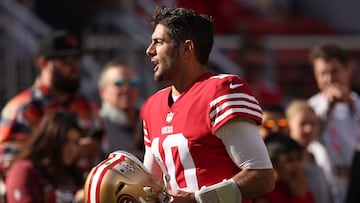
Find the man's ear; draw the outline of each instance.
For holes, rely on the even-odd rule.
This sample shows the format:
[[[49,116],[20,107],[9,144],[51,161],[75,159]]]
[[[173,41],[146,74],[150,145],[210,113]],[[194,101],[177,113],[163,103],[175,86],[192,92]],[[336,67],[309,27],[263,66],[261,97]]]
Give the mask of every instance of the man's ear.
[[[46,57],[42,56],[39,56],[35,58],[34,62],[36,67],[41,70],[47,65],[48,59]]]
[[[193,52],[194,52],[194,44],[192,40],[185,40],[187,41],[183,42],[181,46],[182,46],[182,50],[185,55],[187,55]]]

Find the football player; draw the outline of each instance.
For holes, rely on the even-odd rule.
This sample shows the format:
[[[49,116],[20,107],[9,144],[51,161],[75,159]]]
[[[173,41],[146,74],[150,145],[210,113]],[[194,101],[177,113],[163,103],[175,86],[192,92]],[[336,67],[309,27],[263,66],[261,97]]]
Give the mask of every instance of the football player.
[[[264,143],[259,134],[257,126],[262,122],[262,111],[247,82],[239,76],[227,74],[215,74],[207,71],[206,67],[213,44],[212,19],[185,8],[176,8],[158,7],[155,11],[152,22],[154,27],[151,43],[145,52],[155,65],[153,69],[155,81],[170,81],[171,85],[157,92],[146,101],[141,111],[144,127],[144,139],[146,150],[144,157],[144,165],[155,175],[169,182],[169,192],[172,196],[172,202],[216,202],[231,203],[245,202],[274,188],[274,172]]]

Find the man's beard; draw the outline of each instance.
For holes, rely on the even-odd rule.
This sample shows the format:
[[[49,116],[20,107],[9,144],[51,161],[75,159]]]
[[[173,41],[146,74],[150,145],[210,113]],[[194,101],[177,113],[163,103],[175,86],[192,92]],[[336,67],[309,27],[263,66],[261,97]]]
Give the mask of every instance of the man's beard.
[[[162,66],[159,73],[156,75],[154,75],[154,80],[157,81],[161,82],[162,81],[166,81],[171,80],[174,75],[180,70],[179,65],[179,53],[174,51],[170,53],[169,53],[167,57],[162,61]]]
[[[62,74],[55,66],[52,75],[52,86],[54,90],[61,92],[67,93],[71,93],[71,94],[75,92],[79,89],[80,83],[80,79],[78,78],[68,78],[62,75]]]

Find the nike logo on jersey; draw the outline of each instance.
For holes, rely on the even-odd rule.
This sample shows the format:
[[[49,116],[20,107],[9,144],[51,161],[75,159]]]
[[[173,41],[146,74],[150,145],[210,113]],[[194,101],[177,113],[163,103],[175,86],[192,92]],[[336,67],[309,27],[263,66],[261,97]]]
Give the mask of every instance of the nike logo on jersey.
[[[230,83],[229,87],[231,88],[229,89],[235,89],[235,88],[243,86],[243,84],[242,83],[238,84],[236,84]]]

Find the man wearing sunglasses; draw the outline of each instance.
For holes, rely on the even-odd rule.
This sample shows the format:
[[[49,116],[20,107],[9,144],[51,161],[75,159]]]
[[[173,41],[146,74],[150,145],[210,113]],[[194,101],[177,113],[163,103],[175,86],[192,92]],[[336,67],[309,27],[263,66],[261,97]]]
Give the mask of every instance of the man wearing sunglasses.
[[[139,79],[135,70],[128,65],[118,60],[112,60],[105,65],[100,76],[98,83],[98,91],[101,101],[100,116],[105,126],[106,132],[103,141],[103,150],[105,154],[118,150],[123,150],[131,152],[141,158],[143,157],[143,151],[144,149],[142,129],[136,126],[140,124],[138,107],[137,105],[139,101]],[[139,132],[135,130],[140,129]]]
[[[80,140],[80,149],[81,158],[79,164],[85,171],[91,168],[100,157],[100,142],[103,132],[103,126],[99,118],[97,109],[95,103],[88,100],[83,96],[78,93],[80,82],[81,63],[83,52],[79,39],[66,31],[59,30],[50,34],[40,41],[34,62],[39,71],[38,76],[32,86],[17,95],[8,102],[2,111],[0,127],[0,141],[2,145],[10,142],[14,142],[23,144],[27,141],[32,131],[37,125],[42,117],[46,114],[52,111],[61,109],[73,111],[77,114],[79,123],[83,131],[83,136]]]

